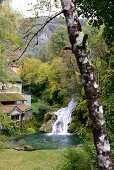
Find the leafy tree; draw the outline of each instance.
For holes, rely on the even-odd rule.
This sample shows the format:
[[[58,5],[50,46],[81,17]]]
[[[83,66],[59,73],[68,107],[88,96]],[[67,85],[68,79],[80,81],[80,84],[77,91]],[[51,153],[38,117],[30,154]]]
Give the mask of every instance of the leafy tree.
[[[104,30],[104,36],[106,41],[109,46],[112,46],[114,41],[114,18],[113,20],[114,14],[114,4],[112,0],[99,0],[101,1],[97,0],[98,1],[90,0],[78,0],[75,2],[78,6],[78,11],[79,9],[78,13],[81,14],[87,18],[90,19],[91,23],[95,26],[99,26],[98,27],[104,24],[105,25]]]
[[[43,62],[47,62],[51,60],[51,55],[52,55],[49,49],[49,43],[48,43],[44,45],[43,46],[39,51],[38,58],[39,59]]]
[[[95,66],[95,74],[97,78],[97,81],[101,88],[100,91],[102,92],[100,96],[104,107],[105,114],[104,114],[108,130],[108,133],[111,134],[113,133],[113,118],[114,114],[113,99],[112,94],[114,91],[113,85],[114,81],[114,77],[113,72],[114,67],[112,63],[113,63],[113,57],[109,52],[109,50],[107,44],[106,44],[102,34],[103,28],[102,28],[99,30],[96,28],[89,25],[88,25],[82,30],[87,33],[89,37],[89,43],[88,45],[91,50],[91,52],[92,60]],[[88,137],[88,133],[90,132],[90,128],[89,113],[87,107],[84,93],[84,89],[82,87],[81,93],[80,93],[76,109],[76,111],[73,115],[72,122],[69,130],[72,132],[76,132]],[[83,133],[87,132],[86,133],[86,134]]]
[[[30,83],[34,82],[35,83],[43,84],[46,80],[48,75],[48,64],[46,63],[42,63],[41,60],[37,59],[32,59],[26,58],[23,62],[23,66],[21,74],[22,78],[26,81]]]
[[[11,60],[12,58],[16,57],[17,54],[13,52],[13,50],[22,44],[22,40],[18,34],[18,26],[19,28],[18,21],[18,15],[11,11],[10,7],[7,5],[1,5],[0,3],[0,11],[1,9],[0,18],[0,61],[1,59],[0,68],[1,73],[0,77],[0,81],[5,81],[8,75],[5,73],[6,69],[7,61]]]
[[[8,48],[11,49],[11,48],[15,48],[20,45],[22,45],[22,41],[19,35],[18,34],[18,30],[19,26],[18,21],[19,21],[18,16],[16,13],[12,12],[9,6],[7,5],[3,5],[1,6],[0,7],[2,12],[0,14],[0,38],[1,36],[0,41],[0,49],[2,52],[5,51],[5,57],[7,57],[7,52]]]
[[[52,34],[50,38],[49,42],[44,45],[43,46],[40,50],[38,56],[38,58],[42,60],[42,62],[50,61],[54,59],[52,58],[59,57],[60,55],[62,54],[60,54],[63,49],[69,42],[68,37],[65,26],[59,26]]]
[[[39,100],[38,99],[37,103],[33,103],[32,105],[32,109],[34,117],[35,117],[35,122],[34,120],[35,124],[35,128],[39,128],[44,122],[44,115],[49,111],[50,107],[46,102],[47,101]]]
[[[114,59],[113,54],[111,54],[109,49],[106,43],[105,42],[102,32],[103,32],[103,28],[101,27],[102,28],[98,30],[98,29],[88,25],[84,28],[84,30],[87,34],[88,32],[89,38],[89,48],[91,49],[92,59],[95,66],[95,72],[97,79],[98,82],[101,87],[101,99],[103,103],[105,112],[105,116],[107,125],[109,131],[112,131],[113,127],[112,126],[112,118],[114,114],[113,102],[113,98],[109,96],[113,96],[111,95],[114,91],[113,85],[114,79],[114,75],[113,73],[114,67],[113,63]]]
[[[59,56],[62,49],[67,45],[69,41],[68,40],[68,36],[66,30],[67,29],[63,26],[58,27],[57,29],[52,35],[50,39],[50,44],[49,45],[51,54],[54,56]]]

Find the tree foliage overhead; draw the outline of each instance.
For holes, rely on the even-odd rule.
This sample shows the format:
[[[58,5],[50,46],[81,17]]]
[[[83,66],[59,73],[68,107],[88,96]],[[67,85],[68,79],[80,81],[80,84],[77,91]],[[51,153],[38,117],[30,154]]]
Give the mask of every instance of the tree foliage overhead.
[[[96,1],[94,0],[77,0],[76,3],[78,7],[78,11],[79,15],[81,15],[89,19],[90,19],[91,23],[95,26],[99,26],[98,27],[104,24],[105,25],[104,32],[104,36],[106,41],[108,45],[112,45],[112,42],[114,42],[114,2],[111,0],[99,0],[101,1],[97,0]]]
[[[50,48],[50,52],[55,56],[55,55],[58,56],[63,48],[67,45],[69,41],[68,38],[67,30],[66,30],[65,26],[61,26],[57,29],[56,30],[52,35],[50,39],[50,46],[49,44]]]
[[[18,33],[19,23],[19,19],[17,14],[13,12],[12,11],[9,5],[6,4],[2,5],[0,4],[0,36],[0,58],[1,62],[0,65],[0,72],[1,72],[0,76],[0,80],[1,82],[5,82],[6,78],[7,78],[6,69],[5,70],[7,63],[8,65],[7,61],[9,61],[13,58],[18,56],[17,55],[19,54],[15,53],[14,49],[18,48],[21,44],[22,46],[22,40],[19,35]]]
[[[9,49],[7,48],[11,49],[15,48],[19,45],[21,45],[22,41],[20,38],[19,34],[18,36],[18,32],[19,24],[18,23],[19,19],[17,14],[13,12],[12,11],[8,5],[0,5],[1,12],[0,15],[0,50],[4,51],[5,49],[5,52]]]

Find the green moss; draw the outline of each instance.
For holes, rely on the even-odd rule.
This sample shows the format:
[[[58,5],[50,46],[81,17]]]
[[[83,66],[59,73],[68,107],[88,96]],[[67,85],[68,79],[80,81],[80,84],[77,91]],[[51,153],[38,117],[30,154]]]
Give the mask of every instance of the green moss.
[[[24,98],[20,95],[17,93],[0,93],[0,100],[1,102],[6,101],[25,101],[25,98]]]
[[[52,126],[56,119],[56,115],[52,112],[47,112],[49,113],[45,114],[44,119],[44,123],[39,130],[42,132],[51,132],[52,130]]]
[[[39,130],[42,132],[51,132],[52,130],[52,126],[54,122],[53,120],[49,120],[49,121],[43,124]]]

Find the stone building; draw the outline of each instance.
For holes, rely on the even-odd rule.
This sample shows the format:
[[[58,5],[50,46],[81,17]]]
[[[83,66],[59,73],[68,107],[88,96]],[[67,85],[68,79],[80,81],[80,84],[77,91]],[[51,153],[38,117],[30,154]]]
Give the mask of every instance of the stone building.
[[[21,124],[21,125],[32,118],[31,100],[31,95],[25,94],[22,93],[22,85],[23,81],[20,78],[17,73],[18,67],[17,70],[15,65],[15,69],[12,65],[11,67],[7,69],[7,71],[11,76],[11,77],[7,83],[0,83],[0,103],[2,104],[3,112],[3,113],[8,115],[11,119],[12,120],[16,122],[17,124]]]

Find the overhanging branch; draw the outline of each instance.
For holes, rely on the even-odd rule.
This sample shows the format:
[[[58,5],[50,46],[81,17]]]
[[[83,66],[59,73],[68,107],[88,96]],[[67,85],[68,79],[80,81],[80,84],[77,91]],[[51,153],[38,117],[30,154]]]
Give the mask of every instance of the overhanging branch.
[[[20,56],[16,59],[11,61],[10,64],[11,64],[19,60],[20,60],[20,59],[26,51],[31,42],[38,34],[49,22],[64,12],[62,11],[60,11],[60,12],[53,16],[49,18],[50,19],[46,21],[37,32],[33,34],[33,35],[30,39],[26,45],[26,46]]]

